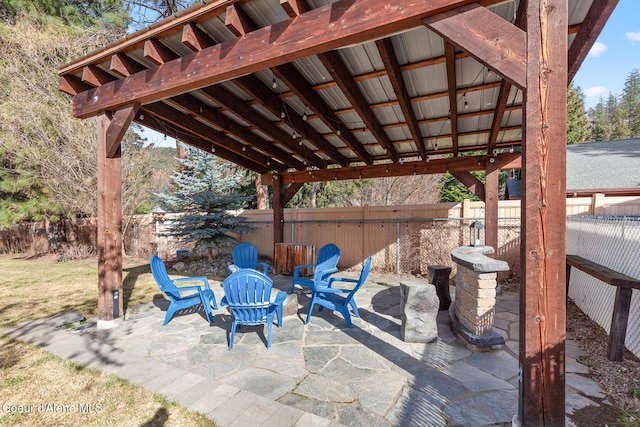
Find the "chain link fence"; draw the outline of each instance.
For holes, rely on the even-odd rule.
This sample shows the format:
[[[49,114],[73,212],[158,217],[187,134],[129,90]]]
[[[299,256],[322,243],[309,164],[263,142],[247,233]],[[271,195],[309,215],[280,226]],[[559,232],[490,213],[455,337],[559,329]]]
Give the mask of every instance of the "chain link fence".
[[[285,242],[303,244],[314,242],[317,248],[327,243],[336,243],[342,249],[341,265],[346,266],[355,266],[370,254],[372,257],[372,269],[376,271],[403,274],[426,275],[429,265],[446,265],[456,269],[450,255],[453,248],[469,245],[471,223],[484,220],[484,218],[411,218],[405,219],[312,220],[284,221]],[[518,276],[520,268],[520,218],[499,218],[498,223],[498,245],[496,257],[509,263],[511,270],[509,276]],[[263,221],[251,222],[257,229],[271,226]]]
[[[632,277],[640,279],[640,216],[589,216],[583,215],[567,217],[567,253],[577,255]],[[616,287],[608,285],[577,269],[572,268],[568,295],[581,309],[586,314],[609,333],[616,291]],[[625,344],[628,349],[640,358],[640,298],[638,290],[633,290]]]

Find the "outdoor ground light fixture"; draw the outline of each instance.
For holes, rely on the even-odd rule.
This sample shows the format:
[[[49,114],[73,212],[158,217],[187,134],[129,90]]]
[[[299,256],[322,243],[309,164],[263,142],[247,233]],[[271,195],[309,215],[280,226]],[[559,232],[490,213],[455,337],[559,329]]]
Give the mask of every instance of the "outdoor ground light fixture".
[[[478,221],[474,221],[470,226],[470,246],[475,247],[480,247],[484,246],[484,226],[482,222]]]

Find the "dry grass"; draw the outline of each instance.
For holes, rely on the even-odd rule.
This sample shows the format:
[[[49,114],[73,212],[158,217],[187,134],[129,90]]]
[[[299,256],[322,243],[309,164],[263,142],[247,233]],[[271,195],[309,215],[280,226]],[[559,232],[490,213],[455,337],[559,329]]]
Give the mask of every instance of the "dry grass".
[[[166,426],[216,426],[213,422],[198,414],[192,413],[166,400],[162,396],[151,393],[120,378],[64,361],[40,349],[0,335],[0,425],[50,426],[121,425]],[[0,287],[0,326],[6,326],[64,311],[79,311],[87,317],[95,315],[97,307],[97,259],[58,263],[50,256],[28,260],[14,256],[0,255],[0,270],[4,273]],[[123,267],[124,303],[132,306],[151,300],[159,292],[144,261],[126,260]],[[91,408],[92,412],[80,412]]]

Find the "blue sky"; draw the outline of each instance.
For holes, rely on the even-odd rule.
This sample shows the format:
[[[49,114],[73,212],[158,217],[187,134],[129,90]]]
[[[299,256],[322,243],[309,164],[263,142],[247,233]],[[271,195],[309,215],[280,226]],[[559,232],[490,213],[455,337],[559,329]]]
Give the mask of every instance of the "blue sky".
[[[598,103],[600,96],[607,97],[609,93],[620,96],[626,79],[633,69],[640,69],[640,0],[620,0],[597,40],[576,75],[573,82],[575,86],[580,86],[584,94],[587,108],[593,107]]]

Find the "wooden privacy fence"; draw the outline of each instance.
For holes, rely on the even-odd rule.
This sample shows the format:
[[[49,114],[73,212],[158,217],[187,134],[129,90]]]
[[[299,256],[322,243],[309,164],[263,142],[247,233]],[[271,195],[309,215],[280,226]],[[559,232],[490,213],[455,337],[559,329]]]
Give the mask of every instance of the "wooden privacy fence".
[[[342,248],[341,268],[356,266],[369,255],[373,255],[373,268],[382,271],[425,274],[428,265],[451,264],[449,255],[451,248],[468,244],[468,225],[475,220],[484,220],[484,203],[468,201],[460,203],[446,203],[426,205],[416,205],[306,209],[298,208],[284,209],[285,243],[313,244],[317,248],[327,243],[335,243]],[[60,251],[63,246],[83,244],[95,248],[96,235],[95,218],[66,220],[54,223],[43,221],[0,229],[0,253],[43,253]],[[176,256],[176,250],[190,248],[163,235],[168,223],[159,223],[157,235],[155,224],[150,215],[137,215],[127,219],[123,240],[126,254],[147,257],[159,250],[162,257],[170,259]],[[499,229],[497,257],[508,262],[514,275],[518,275],[520,239],[520,200],[499,201]],[[606,197],[600,193],[590,197],[567,199],[567,215],[582,214],[640,214],[640,197]],[[273,259],[273,210],[248,210],[236,213],[248,218],[256,226],[252,233],[237,237],[241,240],[251,242],[259,248],[260,254]]]

